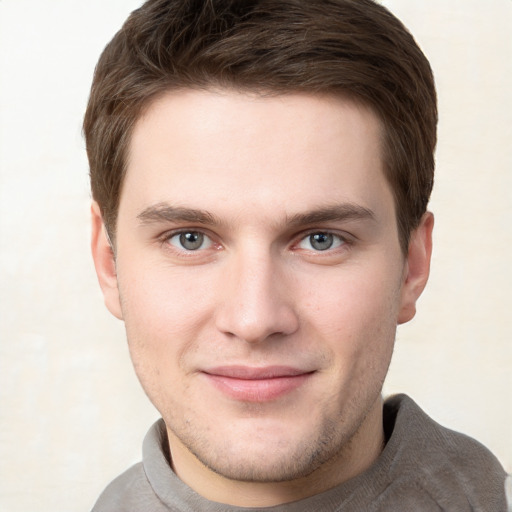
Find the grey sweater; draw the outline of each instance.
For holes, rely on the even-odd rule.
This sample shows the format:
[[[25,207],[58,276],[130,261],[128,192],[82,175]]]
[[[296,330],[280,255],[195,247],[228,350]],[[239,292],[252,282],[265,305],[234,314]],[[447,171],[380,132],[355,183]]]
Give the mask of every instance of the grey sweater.
[[[384,407],[384,426],[387,442],[383,452],[367,471],[330,490],[303,500],[269,508],[242,508],[209,501],[199,495],[180,480],[172,470],[168,460],[166,433],[163,419],[152,425],[143,443],[143,461],[135,465],[112,482],[102,494],[93,508],[93,512],[196,512],[200,511],[215,512],[253,511],[262,510],[269,512],[334,512],[393,511],[506,512],[504,485],[506,474],[496,458],[483,446],[471,438],[444,428],[431,419],[407,396],[399,395],[386,400]]]

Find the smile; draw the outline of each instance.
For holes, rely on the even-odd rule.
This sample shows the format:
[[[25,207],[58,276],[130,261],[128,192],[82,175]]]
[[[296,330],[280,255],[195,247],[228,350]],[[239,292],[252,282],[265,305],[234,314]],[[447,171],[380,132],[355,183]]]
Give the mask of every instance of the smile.
[[[258,368],[239,366],[213,368],[203,372],[211,384],[224,394],[235,400],[249,402],[264,402],[274,400],[291,392],[309,380],[314,372],[301,370],[295,368],[274,366],[272,367]]]

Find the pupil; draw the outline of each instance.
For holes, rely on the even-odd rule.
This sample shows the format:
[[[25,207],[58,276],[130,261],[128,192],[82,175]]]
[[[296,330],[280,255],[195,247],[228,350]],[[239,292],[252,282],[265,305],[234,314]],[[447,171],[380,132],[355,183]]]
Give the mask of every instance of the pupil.
[[[189,232],[187,233],[182,233],[180,236],[180,243],[185,249],[190,250],[195,250],[201,247],[203,243],[203,234],[196,232]]]
[[[310,236],[311,245],[314,249],[322,251],[330,248],[333,244],[333,235],[328,233],[317,233]]]

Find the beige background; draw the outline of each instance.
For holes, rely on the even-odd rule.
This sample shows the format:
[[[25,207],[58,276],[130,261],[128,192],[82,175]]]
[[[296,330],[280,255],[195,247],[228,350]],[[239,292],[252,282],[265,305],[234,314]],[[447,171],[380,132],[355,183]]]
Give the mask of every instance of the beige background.
[[[140,5],[138,0],[0,0],[0,421],[0,509],[5,512],[88,510],[106,483],[140,457],[141,440],[157,414],[139,388],[130,366],[122,324],[110,317],[103,306],[89,254],[87,166],[80,127],[94,65],[100,51],[131,9]],[[441,423],[474,436],[492,449],[508,470],[512,471],[512,166],[512,0],[386,0],[386,4],[406,23],[430,58],[437,78],[441,117],[436,190],[430,206],[437,216],[432,281],[420,303],[417,319],[399,330],[395,355],[385,392],[406,391]]]

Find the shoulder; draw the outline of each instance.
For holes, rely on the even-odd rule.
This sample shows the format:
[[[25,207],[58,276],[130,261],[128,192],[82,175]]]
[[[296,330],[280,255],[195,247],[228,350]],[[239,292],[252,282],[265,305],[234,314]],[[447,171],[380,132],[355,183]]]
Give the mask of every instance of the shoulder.
[[[154,512],[167,511],[168,509],[164,507],[156,496],[146,476],[142,462],[136,464],[120,475],[107,486],[98,499],[91,512],[127,512],[131,511],[142,512]]]
[[[163,420],[159,420],[151,426],[144,439],[142,453],[142,462],[137,463],[119,476],[108,485],[97,500],[92,512],[162,512],[174,509],[180,495],[180,482],[173,472],[166,457],[167,447],[167,440],[165,427]]]
[[[496,457],[479,442],[463,434],[447,429],[433,420],[419,408],[413,400],[404,395],[397,395],[387,400],[385,406],[385,418],[393,423],[391,436],[388,443],[395,453],[395,478],[402,479],[406,474],[406,479],[411,485],[421,488],[435,500],[443,509],[452,510],[502,511],[505,506],[504,485],[506,474]],[[466,508],[458,507],[458,503],[466,503]]]

